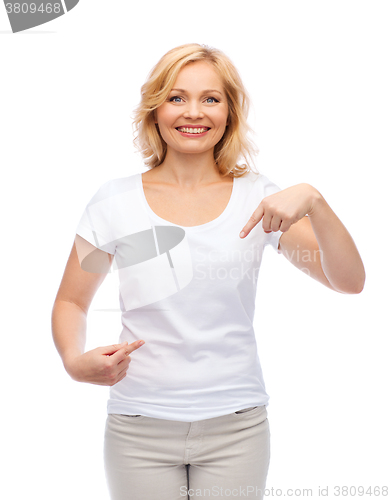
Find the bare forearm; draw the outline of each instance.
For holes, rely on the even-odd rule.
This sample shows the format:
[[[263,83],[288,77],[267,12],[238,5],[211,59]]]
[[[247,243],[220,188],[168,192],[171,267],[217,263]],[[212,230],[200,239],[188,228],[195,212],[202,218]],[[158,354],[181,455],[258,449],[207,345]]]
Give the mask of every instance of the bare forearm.
[[[67,301],[57,300],[54,305],[52,312],[52,334],[55,345],[62,359],[65,369],[67,369],[68,362],[73,358],[84,353],[86,338],[87,316],[85,312],[75,304]]]
[[[361,292],[364,286],[365,278],[365,273],[364,266],[356,246],[351,236],[345,227],[327,203],[320,193],[316,190],[312,212],[308,214],[315,235],[319,246],[322,268],[327,278],[334,288],[343,293],[357,293]]]

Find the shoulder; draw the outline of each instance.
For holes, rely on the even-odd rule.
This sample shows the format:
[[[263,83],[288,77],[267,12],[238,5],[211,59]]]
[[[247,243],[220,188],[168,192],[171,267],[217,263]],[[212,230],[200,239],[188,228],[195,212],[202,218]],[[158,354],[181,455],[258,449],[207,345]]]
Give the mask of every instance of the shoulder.
[[[266,176],[263,174],[250,171],[243,176],[238,177],[240,183],[247,186],[251,190],[255,190],[257,194],[263,197],[267,196],[281,190],[280,189],[279,186],[272,181]]]
[[[92,204],[107,200],[111,198],[131,190],[135,189],[137,185],[136,182],[138,173],[133,175],[119,178],[110,179],[101,184],[96,191],[92,197],[89,203]]]

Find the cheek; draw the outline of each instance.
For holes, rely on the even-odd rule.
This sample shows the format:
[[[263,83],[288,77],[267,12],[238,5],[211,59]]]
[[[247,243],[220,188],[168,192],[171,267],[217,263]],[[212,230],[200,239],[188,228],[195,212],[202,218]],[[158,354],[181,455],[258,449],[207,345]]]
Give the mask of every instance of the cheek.
[[[223,129],[223,133],[228,123],[228,116],[226,113],[222,113],[217,117],[216,118],[216,123],[218,124],[218,128],[219,128]]]
[[[228,121],[228,110],[227,108],[225,109],[221,109],[217,116],[215,117],[217,122],[220,126],[226,126],[226,125]]]
[[[175,118],[175,114],[173,109],[171,108],[166,107],[163,105],[159,108],[158,109],[158,113],[157,111],[156,115],[158,118],[162,125],[169,126],[174,122]]]

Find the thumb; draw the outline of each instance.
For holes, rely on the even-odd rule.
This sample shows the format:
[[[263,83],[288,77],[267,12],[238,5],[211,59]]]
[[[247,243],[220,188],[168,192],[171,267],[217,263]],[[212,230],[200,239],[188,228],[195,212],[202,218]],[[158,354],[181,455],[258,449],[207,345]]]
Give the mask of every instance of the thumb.
[[[101,348],[101,354],[104,355],[111,355],[113,354],[123,347],[129,343],[126,341],[121,344],[116,344],[108,346],[102,347]]]

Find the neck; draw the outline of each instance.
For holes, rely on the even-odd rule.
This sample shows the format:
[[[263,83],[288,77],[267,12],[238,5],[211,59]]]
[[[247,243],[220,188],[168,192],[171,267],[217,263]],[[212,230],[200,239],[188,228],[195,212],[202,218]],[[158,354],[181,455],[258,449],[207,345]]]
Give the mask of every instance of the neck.
[[[173,151],[168,148],[166,157],[163,163],[154,169],[156,173],[163,175],[165,181],[169,183],[176,184],[180,187],[187,189],[192,189],[207,184],[221,180],[222,176],[214,159],[213,150],[208,151],[197,154],[195,153],[182,153],[177,151]]]

